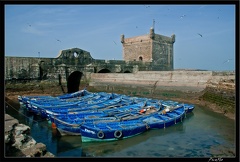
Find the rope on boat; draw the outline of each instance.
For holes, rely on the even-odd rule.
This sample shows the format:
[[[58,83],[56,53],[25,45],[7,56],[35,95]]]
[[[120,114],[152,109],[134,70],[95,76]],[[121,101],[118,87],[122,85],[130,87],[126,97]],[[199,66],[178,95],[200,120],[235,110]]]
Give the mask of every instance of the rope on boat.
[[[150,127],[146,122],[146,129],[148,130]]]
[[[6,101],[4,102],[8,105],[5,106],[9,106],[23,116],[27,118],[32,120],[33,121],[37,123],[43,121],[45,121],[45,119],[39,120],[37,121],[30,118],[24,114],[20,112],[10,104]]]

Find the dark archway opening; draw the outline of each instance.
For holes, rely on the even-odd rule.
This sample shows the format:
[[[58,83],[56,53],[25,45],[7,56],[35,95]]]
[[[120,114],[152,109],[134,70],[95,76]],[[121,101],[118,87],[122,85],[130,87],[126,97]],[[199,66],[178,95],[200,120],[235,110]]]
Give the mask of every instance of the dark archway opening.
[[[39,80],[42,80],[43,72],[43,70],[41,66],[39,68],[40,73],[39,76]]]
[[[98,72],[99,73],[111,73],[111,71],[107,69],[103,69]]]
[[[47,79],[47,73],[45,65],[45,62],[44,61],[40,61],[39,72],[40,70],[39,79],[39,80],[43,80]]]
[[[131,72],[127,70],[125,71],[123,72],[125,73],[131,73]]]
[[[80,81],[83,75],[83,73],[78,71],[73,71],[75,72],[71,73],[67,80],[67,86],[68,92],[66,93],[71,93],[79,91]]]

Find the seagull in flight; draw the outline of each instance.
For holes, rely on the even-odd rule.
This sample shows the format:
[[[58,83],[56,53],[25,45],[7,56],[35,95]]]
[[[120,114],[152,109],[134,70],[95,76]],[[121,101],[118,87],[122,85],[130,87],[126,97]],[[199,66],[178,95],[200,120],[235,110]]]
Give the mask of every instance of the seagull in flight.
[[[203,37],[202,34],[196,33],[200,36]]]
[[[59,42],[62,42],[58,39],[55,39]]]
[[[181,18],[181,19],[187,15],[183,15],[179,17]]]
[[[226,63],[230,62],[230,61],[234,59],[229,59],[225,61],[224,60],[223,64]]]
[[[117,45],[115,41],[113,41],[116,45]]]

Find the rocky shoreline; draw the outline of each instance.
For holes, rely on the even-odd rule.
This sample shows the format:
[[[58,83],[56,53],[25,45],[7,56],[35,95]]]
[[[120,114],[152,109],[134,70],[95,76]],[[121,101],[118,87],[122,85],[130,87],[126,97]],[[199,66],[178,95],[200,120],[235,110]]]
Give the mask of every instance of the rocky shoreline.
[[[26,125],[19,123],[19,121],[11,116],[7,114],[5,114],[5,133],[4,131],[5,137],[5,157],[47,157],[47,158],[51,157],[55,157],[52,153],[48,152],[45,144],[41,143],[37,143],[30,135],[30,127]]]

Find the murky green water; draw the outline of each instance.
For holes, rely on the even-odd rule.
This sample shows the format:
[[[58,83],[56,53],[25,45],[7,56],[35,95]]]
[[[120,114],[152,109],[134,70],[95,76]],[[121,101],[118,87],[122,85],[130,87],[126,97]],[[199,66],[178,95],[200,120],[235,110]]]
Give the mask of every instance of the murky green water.
[[[119,141],[82,143],[80,136],[68,136],[60,137],[56,135],[56,130],[52,129],[50,124],[46,121],[43,121],[30,115],[26,118],[26,113],[23,109],[16,106],[6,108],[6,113],[18,119],[20,123],[31,126],[31,136],[38,142],[42,142],[47,146],[47,150],[52,153],[57,157],[72,157],[76,158],[83,157],[157,157],[161,158],[178,157],[190,158],[207,157],[235,157],[236,151],[235,152],[236,146],[236,128],[235,121],[228,118],[221,114],[216,113],[206,108],[202,107],[196,105],[196,106],[192,113],[187,115],[183,122],[164,129],[152,130],[137,136]]]

